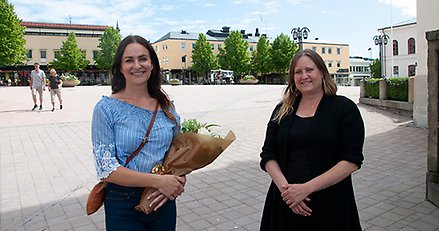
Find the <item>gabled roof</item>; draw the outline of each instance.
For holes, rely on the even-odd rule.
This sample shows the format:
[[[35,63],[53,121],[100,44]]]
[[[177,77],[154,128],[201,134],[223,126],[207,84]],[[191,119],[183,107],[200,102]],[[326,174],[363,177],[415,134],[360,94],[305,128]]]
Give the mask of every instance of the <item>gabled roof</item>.
[[[179,32],[169,32],[165,35],[159,39],[154,42],[155,43],[170,39],[171,40],[192,40],[196,41],[198,38],[200,33],[183,31]],[[227,36],[212,36],[211,37],[212,33],[209,33],[209,31],[213,31],[211,30],[208,31],[208,33],[204,34],[206,37],[207,41],[225,41],[228,35],[228,33]],[[243,39],[249,42],[256,43],[257,43],[259,37],[250,36],[245,36],[248,37]]]
[[[109,26],[95,25],[73,24],[53,23],[31,22],[27,22],[23,21],[22,23],[21,21],[21,25],[26,27],[29,28],[42,28],[61,29],[71,29],[90,30],[99,30],[103,31]]]

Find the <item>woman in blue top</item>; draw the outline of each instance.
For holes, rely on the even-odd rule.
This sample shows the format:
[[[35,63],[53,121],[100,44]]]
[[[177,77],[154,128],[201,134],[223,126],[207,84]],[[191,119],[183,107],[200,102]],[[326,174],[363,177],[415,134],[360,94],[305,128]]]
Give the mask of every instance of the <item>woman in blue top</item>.
[[[139,36],[129,36],[122,40],[116,52],[112,69],[112,93],[110,97],[104,96],[96,105],[93,112],[92,125],[92,141],[98,178],[107,182],[105,201],[106,230],[175,230],[176,222],[176,210],[175,199],[184,191],[185,177],[150,174],[151,170],[157,163],[161,163],[165,154],[169,147],[173,138],[179,130],[180,118],[169,98],[161,87],[162,76],[157,55],[151,45],[143,38]],[[162,207],[149,215],[138,211],[134,208],[139,202],[144,187],[152,187],[157,189],[153,206]],[[139,147],[143,140],[157,104],[159,109],[147,142],[141,151],[125,166],[127,158]]]

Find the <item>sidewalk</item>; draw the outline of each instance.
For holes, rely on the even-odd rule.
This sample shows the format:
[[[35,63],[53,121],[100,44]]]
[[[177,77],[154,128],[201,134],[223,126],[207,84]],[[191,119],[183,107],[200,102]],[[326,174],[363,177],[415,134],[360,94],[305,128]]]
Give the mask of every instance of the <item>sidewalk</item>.
[[[110,86],[82,86],[63,89],[64,109],[51,112],[50,96],[46,93],[42,111],[30,111],[33,105],[29,87],[0,87],[0,230],[104,230],[104,220],[103,209],[93,216],[86,216],[84,210],[85,204],[89,191],[96,181],[90,139],[90,121],[93,107],[102,95],[110,95]],[[222,130],[232,129],[238,137],[227,150],[209,166],[188,175],[185,191],[177,200],[177,230],[258,230],[263,205],[270,180],[267,174],[259,169],[259,152],[265,136],[265,128],[272,110],[280,99],[284,86],[270,85],[223,85],[219,86],[163,86],[174,101],[182,119],[196,118],[201,121],[220,124]],[[352,177],[363,230],[439,230],[439,209],[425,199],[425,182],[427,147],[427,129],[413,127],[409,117],[364,105],[359,105],[366,126],[365,159],[363,167]],[[359,87],[341,87],[338,92],[358,102]]]

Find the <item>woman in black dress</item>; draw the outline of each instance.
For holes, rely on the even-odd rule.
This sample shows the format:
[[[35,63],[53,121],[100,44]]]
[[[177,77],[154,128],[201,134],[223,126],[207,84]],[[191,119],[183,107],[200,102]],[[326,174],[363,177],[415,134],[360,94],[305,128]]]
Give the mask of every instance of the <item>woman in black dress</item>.
[[[326,230],[330,231],[361,230],[359,218],[352,185],[351,174],[360,168],[363,161],[364,123],[358,108],[351,100],[343,96],[336,95],[337,87],[329,73],[324,61],[316,52],[308,49],[297,52],[292,60],[288,77],[288,86],[284,92],[283,99],[275,108],[267,127],[266,136],[261,155],[261,168],[268,173],[272,180],[265,202],[260,230]]]

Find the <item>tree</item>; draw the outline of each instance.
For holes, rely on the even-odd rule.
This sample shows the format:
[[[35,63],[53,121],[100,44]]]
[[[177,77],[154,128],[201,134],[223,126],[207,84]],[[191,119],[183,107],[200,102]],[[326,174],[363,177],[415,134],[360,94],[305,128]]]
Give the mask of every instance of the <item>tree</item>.
[[[13,5],[9,4],[7,0],[0,0],[0,66],[8,66],[17,64],[21,63],[26,59],[26,55],[27,51],[24,46],[25,45],[24,32],[25,27],[21,25],[21,21],[15,14]]]
[[[284,76],[289,67],[292,58],[297,51],[298,49],[296,44],[292,42],[290,38],[286,35],[282,33],[276,37],[273,42],[271,52],[271,62],[273,66],[273,70],[277,73],[283,76]]]
[[[381,64],[379,59],[375,59],[370,65],[370,70],[372,79],[373,78],[381,78]]]
[[[100,48],[95,58],[96,66],[100,69],[107,69],[107,70],[111,69],[111,68],[114,58],[116,50],[122,38],[118,30],[112,27],[107,27],[104,32],[102,36],[100,37],[99,42],[98,48]]]
[[[63,41],[61,46],[60,51],[55,54],[55,58],[50,64],[55,68],[61,70],[84,70],[89,63],[86,59],[85,53],[78,48],[74,32],[70,32],[67,39]]]
[[[199,73],[206,73],[213,69],[216,69],[218,66],[215,56],[212,50],[211,44],[208,42],[206,37],[204,34],[200,33],[198,38],[196,42],[195,41],[195,46],[192,52],[192,70]]]
[[[269,41],[264,37],[266,36],[261,36],[257,44],[256,50],[253,52],[252,59],[252,63],[253,71],[262,75],[270,73],[272,69],[271,64],[271,56],[270,51],[271,47]]]
[[[249,70],[249,63],[250,59],[248,49],[249,47],[248,42],[243,39],[242,34],[238,31],[232,31],[225,41],[224,45],[224,49],[219,49],[218,61],[221,67],[221,68],[231,70],[235,72],[235,78],[240,76],[245,73]]]

